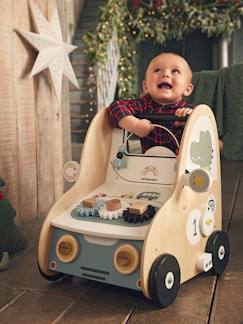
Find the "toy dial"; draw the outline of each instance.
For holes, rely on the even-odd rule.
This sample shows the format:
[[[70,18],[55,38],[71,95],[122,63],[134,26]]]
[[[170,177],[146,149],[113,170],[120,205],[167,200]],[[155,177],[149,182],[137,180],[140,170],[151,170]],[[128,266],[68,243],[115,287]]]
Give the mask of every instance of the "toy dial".
[[[78,162],[74,161],[69,161],[64,164],[63,172],[65,180],[72,183],[73,182],[74,182],[78,179],[80,170],[80,166]]]

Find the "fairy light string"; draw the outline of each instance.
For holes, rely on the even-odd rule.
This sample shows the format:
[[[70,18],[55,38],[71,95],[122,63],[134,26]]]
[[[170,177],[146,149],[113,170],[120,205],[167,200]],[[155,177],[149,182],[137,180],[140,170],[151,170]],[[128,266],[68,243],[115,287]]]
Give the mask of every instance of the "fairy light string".
[[[135,98],[137,95],[136,91],[137,87],[136,72],[136,44],[144,41],[151,40],[156,43],[162,45],[168,40],[174,39],[178,41],[184,38],[187,34],[191,33],[195,30],[199,30],[208,37],[230,36],[236,29],[240,28],[243,14],[243,5],[242,1],[224,3],[223,5],[212,4],[206,5],[199,5],[200,1],[179,0],[175,1],[138,1],[136,6],[132,6],[132,1],[118,0],[108,0],[105,6],[101,7],[101,11],[100,20],[95,33],[86,32],[83,37],[83,41],[85,46],[85,51],[89,57],[91,67],[98,63],[104,63],[106,60],[106,53],[107,45],[111,38],[113,29],[117,29],[118,41],[121,56],[119,61],[118,98]]]

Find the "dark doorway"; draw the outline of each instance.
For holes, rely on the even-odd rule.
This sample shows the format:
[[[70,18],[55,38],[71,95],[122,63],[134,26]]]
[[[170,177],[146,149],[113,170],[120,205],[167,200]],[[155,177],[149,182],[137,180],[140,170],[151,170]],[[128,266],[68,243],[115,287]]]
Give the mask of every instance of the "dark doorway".
[[[165,45],[156,44],[151,41],[144,42],[137,45],[137,65],[138,87],[138,94],[140,93],[142,80],[144,79],[145,72],[149,62],[154,57],[163,51],[168,52],[175,52],[183,56],[189,63],[191,67],[194,72],[198,71],[207,70],[217,69],[218,67],[216,51],[217,43],[217,39],[213,38],[209,38],[198,30],[186,36],[182,41],[177,41],[173,40],[167,41]]]

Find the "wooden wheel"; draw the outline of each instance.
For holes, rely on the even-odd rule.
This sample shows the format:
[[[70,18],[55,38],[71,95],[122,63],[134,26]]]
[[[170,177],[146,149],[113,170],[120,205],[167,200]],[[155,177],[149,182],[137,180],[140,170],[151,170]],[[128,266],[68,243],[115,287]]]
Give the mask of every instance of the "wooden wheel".
[[[212,268],[211,272],[217,275],[219,275],[223,273],[228,262],[230,250],[230,248],[228,236],[224,231],[215,231],[209,236],[206,247],[206,252],[211,253],[212,255],[213,268]]]
[[[179,291],[180,285],[180,268],[176,258],[172,255],[168,254],[163,254],[156,259],[153,264],[150,272],[149,283],[149,287],[151,299],[155,303],[160,307],[164,308],[172,304],[176,297]]]

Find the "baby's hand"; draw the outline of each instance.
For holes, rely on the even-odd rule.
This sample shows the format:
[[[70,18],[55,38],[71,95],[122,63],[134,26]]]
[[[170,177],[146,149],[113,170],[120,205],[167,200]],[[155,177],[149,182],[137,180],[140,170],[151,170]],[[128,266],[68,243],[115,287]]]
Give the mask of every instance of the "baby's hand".
[[[175,113],[175,115],[181,117],[185,117],[186,115],[190,115],[193,111],[193,109],[189,108],[178,108]],[[177,127],[185,124],[185,122],[175,121],[174,123],[174,127],[175,126]]]
[[[193,109],[189,108],[178,108],[175,113],[175,115],[180,117],[184,116],[189,115],[192,113]]]
[[[140,119],[142,120],[138,120],[138,122],[136,126],[136,131],[134,132],[137,136],[142,137],[143,137],[147,136],[150,132],[154,130],[154,127],[150,121],[146,119]]]

